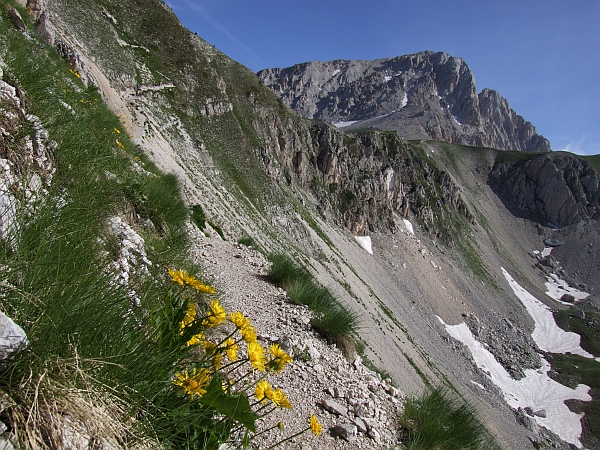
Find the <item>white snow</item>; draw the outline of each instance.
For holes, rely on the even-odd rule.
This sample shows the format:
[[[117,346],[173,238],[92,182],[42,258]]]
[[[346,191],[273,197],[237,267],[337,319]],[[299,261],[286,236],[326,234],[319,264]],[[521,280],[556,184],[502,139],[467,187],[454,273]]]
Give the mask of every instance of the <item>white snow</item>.
[[[571,332],[567,332],[558,327],[555,321],[551,309],[532,295],[517,283],[506,270],[502,268],[503,273],[513,291],[526,308],[534,320],[535,325],[532,337],[540,349],[547,352],[558,353],[568,353],[577,354],[589,358],[595,357],[580,347],[580,335]]]
[[[541,253],[541,256],[544,258],[550,255],[553,249],[552,247],[545,247]]]
[[[566,293],[572,294],[576,302],[587,298],[591,294],[579,290],[575,288],[570,287],[567,282],[561,279],[555,274],[551,274],[547,279],[545,283],[547,289],[546,294],[554,299],[560,303],[567,305],[572,305],[572,303],[561,301],[562,296]]]
[[[341,71],[341,69],[338,69],[334,70],[334,71],[331,76],[333,77],[334,76],[340,73]]]
[[[341,121],[333,124],[335,126],[339,128],[341,128],[346,127],[358,122],[359,121]]]
[[[452,117],[456,124],[458,124],[459,126],[463,126],[462,125],[454,115],[452,115]]]
[[[401,104],[400,108],[402,108],[406,106],[408,102],[408,97],[407,92],[404,92],[404,95]]]
[[[388,82],[392,80],[392,76],[385,76],[384,78],[384,82]]]
[[[355,238],[359,244],[360,245],[370,254],[373,254],[371,243],[371,238],[368,236],[355,236]]]
[[[505,400],[513,409],[531,407],[533,411],[545,410],[546,418],[535,415],[534,420],[540,425],[552,431],[565,441],[579,448],[583,448],[579,439],[582,433],[581,418],[584,415],[571,412],[564,402],[569,399],[577,399],[583,401],[592,401],[587,385],[578,385],[576,389],[571,389],[551,379],[546,373],[552,368],[543,357],[541,369],[526,369],[524,378],[516,381],[483,345],[477,341],[465,323],[454,325],[447,325],[439,316],[438,318],[448,333],[468,347],[476,364],[502,392]],[[579,347],[580,336],[574,333],[566,332],[557,326],[549,308],[520,286],[504,268],[501,269],[512,290],[524,305],[534,320],[535,326],[532,337],[540,349],[554,353],[571,353],[590,358],[595,357]],[[470,381],[476,385],[483,388],[478,382]],[[595,358],[599,362],[600,358]]]
[[[405,219],[403,219],[404,224],[409,233],[413,235],[415,234],[414,231],[412,224],[409,220]]]
[[[568,399],[578,399],[584,401],[591,401],[592,397],[588,394],[589,386],[579,385],[575,390],[566,387],[548,377],[547,373],[550,369],[550,365],[542,358],[542,368],[537,370],[531,369],[525,370],[525,377],[520,380],[515,380],[483,345],[476,340],[465,323],[454,325],[446,325],[442,319],[438,317],[448,333],[468,347],[476,364],[502,392],[505,400],[513,409],[530,407],[535,411],[542,409],[546,411],[546,419],[535,415],[534,420],[540,425],[556,433],[561,439],[578,447],[583,448],[579,438],[582,432],[581,421],[582,414],[578,414],[571,412],[564,402]]]
[[[476,386],[483,390],[486,390],[486,388],[481,384],[475,381],[471,380],[470,381],[471,383]]]

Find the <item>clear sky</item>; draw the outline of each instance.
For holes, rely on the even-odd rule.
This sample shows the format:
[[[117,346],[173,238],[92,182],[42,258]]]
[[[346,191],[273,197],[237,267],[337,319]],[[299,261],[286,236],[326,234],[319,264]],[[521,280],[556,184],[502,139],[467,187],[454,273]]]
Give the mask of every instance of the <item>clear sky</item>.
[[[536,127],[537,132],[549,139],[553,150],[566,150],[581,154],[600,154],[600,0],[295,0],[166,0],[185,26],[229,56],[254,71],[271,67],[282,67],[313,60],[327,61],[337,59],[376,59],[414,53],[424,50],[442,51],[464,59],[474,74],[479,92],[484,88],[494,89],[507,99],[513,109]]]

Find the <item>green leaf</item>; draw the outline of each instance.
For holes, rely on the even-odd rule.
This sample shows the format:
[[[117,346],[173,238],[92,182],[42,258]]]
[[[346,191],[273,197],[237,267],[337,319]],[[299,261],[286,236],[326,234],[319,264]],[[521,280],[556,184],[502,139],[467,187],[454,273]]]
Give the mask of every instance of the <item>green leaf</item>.
[[[216,373],[207,389],[207,393],[200,398],[200,402],[231,419],[243,425],[252,432],[256,432],[255,421],[259,416],[251,409],[248,398],[242,394],[228,394],[222,388],[222,378]]]

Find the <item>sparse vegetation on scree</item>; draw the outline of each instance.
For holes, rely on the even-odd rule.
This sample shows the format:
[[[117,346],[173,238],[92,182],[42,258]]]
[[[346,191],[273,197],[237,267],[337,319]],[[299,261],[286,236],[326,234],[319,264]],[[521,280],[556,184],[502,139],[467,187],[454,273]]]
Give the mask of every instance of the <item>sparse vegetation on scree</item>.
[[[82,86],[79,74],[60,60],[53,50],[13,29],[4,10],[0,12],[0,57],[3,63],[4,80],[17,87],[28,114],[37,115],[57,145],[51,159],[56,170],[47,194],[35,205],[34,215],[23,212],[13,245],[0,248],[1,308],[26,330],[30,345],[16,357],[9,371],[0,372],[0,415],[22,448],[64,448],[64,435],[83,428],[98,445],[106,442],[122,448],[218,448],[223,441],[242,447],[264,432],[279,436],[272,445],[291,439],[279,423],[269,423],[269,412],[292,404],[283,391],[273,388],[264,377],[277,375],[290,359],[277,345],[265,350],[256,341],[253,325],[242,314],[223,309],[212,286],[202,281],[201,268],[187,261],[184,226],[189,219],[203,228],[207,223],[220,234],[220,228],[207,220],[200,205],[188,209],[181,200],[177,178],[160,172],[128,138],[126,124],[107,109],[96,90]],[[271,255],[271,281],[285,289],[292,301],[309,306],[316,313],[312,325],[327,339],[349,353],[361,324],[357,312],[343,308],[331,290],[317,283],[307,270],[283,255]],[[262,193],[265,179],[230,143],[238,138],[214,135],[212,148],[222,147],[221,165],[250,200]],[[114,264],[123,254],[109,222],[117,216],[144,241],[148,262],[145,273],[131,271],[126,285],[118,281],[119,268]],[[259,140],[252,128],[251,111],[235,105],[234,115],[248,138]],[[462,430],[447,425],[440,414],[437,433],[447,443]],[[238,86],[232,82],[227,85],[240,96],[265,94],[255,86]],[[17,141],[3,140],[0,151],[17,153],[22,150]],[[156,47],[149,53],[157,68],[162,68],[161,53],[170,49]],[[303,431],[322,432],[317,417],[311,416]],[[424,401],[415,401],[413,411],[439,411]],[[405,422],[414,429],[428,430],[425,419],[414,420]],[[462,441],[463,448],[477,448],[478,438]],[[306,219],[324,240],[328,240],[308,215]],[[239,243],[255,245],[253,239],[244,236]],[[186,56],[186,50],[178,47],[177,58]],[[467,428],[474,422],[468,417],[462,424]],[[440,402],[454,408],[446,396]],[[161,26],[147,26],[156,34]],[[230,129],[237,130],[238,124],[233,120]],[[437,444],[439,448],[452,448],[449,444]],[[209,128],[209,120],[200,125]]]
[[[271,387],[264,376],[280,373],[291,358],[276,345],[264,350],[256,340],[256,333],[249,320],[239,313],[223,310],[212,287],[189,274],[201,271],[185,259],[186,239],[183,228],[189,213],[182,201],[176,177],[159,172],[127,137],[127,127],[104,106],[96,89],[83,87],[77,72],[71,69],[51,49],[15,30],[3,9],[0,14],[1,56],[4,81],[16,86],[27,113],[38,116],[55,145],[51,161],[56,170],[47,191],[29,211],[19,208],[19,225],[0,247],[1,297],[0,309],[25,329],[29,343],[0,375],[0,415],[8,425],[18,448],[66,448],[65,435],[74,439],[81,430],[99,446],[104,442],[118,448],[217,449],[223,441],[241,445],[274,427],[277,432],[284,424],[268,422],[271,410],[292,407],[284,392]],[[119,281],[122,268],[113,264],[123,252],[109,224],[117,217],[128,224],[126,228],[142,238],[148,251],[144,272],[129,271],[128,284]],[[26,160],[28,147],[20,142],[31,126],[23,122],[23,135],[1,138],[0,157]],[[305,431],[322,432],[315,416],[307,418]],[[20,206],[26,200],[24,192],[14,192]],[[273,444],[291,438],[281,431]],[[30,174],[22,172],[22,184],[26,186]],[[168,267],[183,267],[190,271],[175,270]],[[264,428],[255,427],[261,417]]]
[[[285,289],[290,299],[297,304],[307,305],[316,315],[311,324],[324,338],[340,347],[345,354],[353,353],[354,347],[353,337],[360,330],[360,318],[357,312],[343,307],[330,290],[316,282],[308,270],[291,260],[289,256],[282,254],[272,254],[267,257],[272,262],[268,277],[275,284]]]

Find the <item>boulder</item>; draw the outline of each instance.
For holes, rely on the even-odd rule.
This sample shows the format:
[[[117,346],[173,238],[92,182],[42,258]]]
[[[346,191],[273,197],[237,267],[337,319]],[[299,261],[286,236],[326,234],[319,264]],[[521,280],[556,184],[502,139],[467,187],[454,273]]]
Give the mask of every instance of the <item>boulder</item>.
[[[561,246],[565,244],[565,242],[560,240],[556,238],[548,238],[543,241],[546,246],[551,247],[556,247]]]
[[[12,8],[8,9],[7,14],[9,18],[13,24],[19,31],[24,32],[27,30],[27,29],[22,18],[19,13],[15,8]]]
[[[564,302],[570,303],[574,303],[575,301],[575,297],[571,294],[566,293],[564,294],[563,294],[560,300]]]
[[[11,359],[16,352],[26,347],[28,343],[26,335],[22,328],[6,315],[0,312],[0,368],[5,365],[7,361]]]

